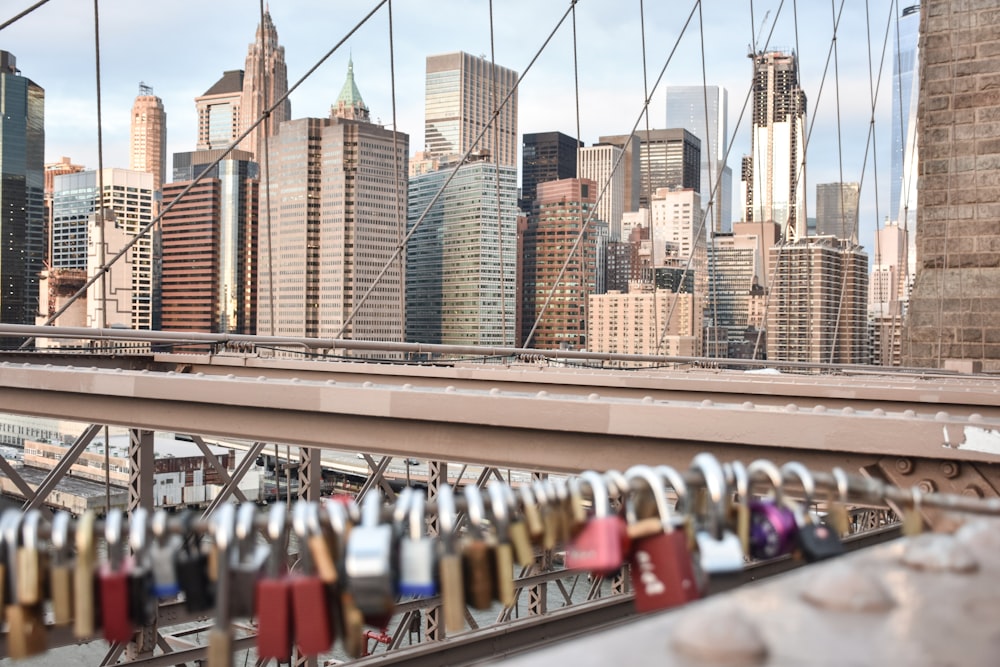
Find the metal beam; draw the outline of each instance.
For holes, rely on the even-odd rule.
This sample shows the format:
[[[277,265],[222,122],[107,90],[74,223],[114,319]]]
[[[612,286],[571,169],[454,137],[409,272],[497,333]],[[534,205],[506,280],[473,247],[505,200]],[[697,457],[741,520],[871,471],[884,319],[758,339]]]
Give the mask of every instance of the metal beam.
[[[33,498],[25,504],[24,511],[40,507],[51,492],[68,472],[79,457],[102,427],[102,424],[90,424],[71,446],[38,487]],[[109,447],[109,443],[105,443],[105,447]]]
[[[206,461],[213,469],[222,481],[223,488],[230,485],[232,481],[225,466],[220,463],[218,459],[201,437],[197,435],[191,435],[192,440],[202,453]],[[238,487],[238,479],[232,486],[231,492],[241,504],[247,500],[245,494]]]
[[[138,507],[143,507],[152,512],[154,505],[153,491],[155,466],[154,435],[152,431],[141,429],[130,429],[128,454],[129,468],[129,495],[127,508],[129,513]]]
[[[25,504],[33,500],[35,496],[35,492],[21,476],[15,468],[4,458],[0,458],[0,472],[2,472],[11,480],[21,493],[25,499]],[[47,506],[41,508],[45,513],[47,518],[51,519],[51,511]]]
[[[219,505],[226,501],[235,486],[244,477],[246,473],[255,463],[256,459],[264,450],[266,443],[261,441],[256,441],[248,448],[245,456],[235,470],[229,482],[224,486],[202,514],[203,519],[209,517]]]

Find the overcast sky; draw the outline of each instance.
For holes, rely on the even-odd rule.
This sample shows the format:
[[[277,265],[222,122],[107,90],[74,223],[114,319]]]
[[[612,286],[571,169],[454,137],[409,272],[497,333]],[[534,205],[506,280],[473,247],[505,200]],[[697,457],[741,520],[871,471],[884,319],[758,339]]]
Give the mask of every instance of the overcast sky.
[[[883,61],[883,41],[893,2],[873,2],[869,18],[862,0],[792,2],[776,0],[705,0],[703,7],[706,81],[729,90],[729,129],[734,145],[730,155],[736,195],[740,157],[749,151],[748,113],[740,120],[752,73],[747,49],[758,32],[762,48],[772,30],[770,48],[799,49],[801,82],[808,98],[808,122],[815,125],[807,151],[808,215],[814,215],[816,183],[842,181],[863,181],[862,244],[870,248],[876,223],[888,213],[892,38],[887,44],[876,112],[877,152],[865,151],[871,113],[868,36],[870,31],[874,77]],[[226,70],[242,68],[260,16],[257,0],[101,0],[100,5],[104,166],[128,168],[129,113],[140,81],[152,86],[167,108],[169,153],[194,150],[197,136],[194,98],[209,88]],[[14,53],[21,72],[46,90],[46,161],[67,157],[92,169],[98,165],[93,2],[52,0],[0,33],[0,48]],[[639,0],[580,0],[576,10],[581,137],[589,146],[601,135],[626,133],[637,122],[644,97]],[[490,56],[489,2],[485,0],[396,0],[392,2],[397,126],[410,135],[411,153],[422,146],[425,56],[459,50]],[[374,119],[392,124],[388,9],[385,5],[291,95],[293,117],[325,117],[344,82],[348,58],[352,53],[357,83]],[[299,79],[377,4],[377,0],[272,0],[268,6],[284,48],[290,85]],[[691,10],[696,10],[658,89],[651,93],[650,128],[665,127],[665,85],[696,85],[703,82],[699,17],[694,0],[644,1],[649,87],[663,68]],[[519,91],[519,133],[557,130],[576,135],[572,21],[566,20],[525,78]],[[522,73],[569,5],[567,0],[493,0],[496,62]],[[838,42],[840,146],[834,60],[829,60],[834,11],[842,8]],[[33,4],[28,0],[6,0],[0,21]],[[879,206],[875,209],[876,158]]]

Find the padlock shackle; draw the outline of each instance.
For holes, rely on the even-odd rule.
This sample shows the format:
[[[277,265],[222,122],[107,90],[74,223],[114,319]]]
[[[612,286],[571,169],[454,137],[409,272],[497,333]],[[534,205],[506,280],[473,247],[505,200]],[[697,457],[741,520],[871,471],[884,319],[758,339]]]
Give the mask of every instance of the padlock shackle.
[[[241,563],[249,559],[254,550],[255,545],[257,508],[251,502],[243,502],[238,509],[234,524],[234,536],[238,546],[237,551],[237,560]]]
[[[485,523],[486,514],[485,507],[480,488],[474,484],[466,484],[463,488],[463,492],[466,502],[466,509],[470,525],[476,535],[480,537],[484,536],[486,528]]]
[[[409,502],[407,522],[407,529],[410,540],[419,540],[423,538],[425,531],[425,497],[422,492],[416,491],[412,495]]]
[[[611,515],[610,501],[608,491],[608,486],[603,476],[592,470],[582,471],[579,476],[573,479],[579,484],[586,484],[590,489],[594,511],[594,517],[597,519],[606,518]]]
[[[124,551],[122,542],[123,538],[123,511],[119,508],[111,508],[105,518],[104,533],[107,550],[108,563],[112,572],[116,572],[121,569],[124,556]]]
[[[683,476],[676,469],[671,466],[665,465],[659,465],[655,467],[655,471],[664,478],[676,495],[678,496],[677,509],[681,514],[690,514],[692,509],[691,504],[691,499],[688,490],[687,484]]]
[[[21,531],[21,544],[27,549],[39,550],[40,536],[39,531],[41,516],[41,511],[37,509],[30,509],[24,516],[22,520]]]
[[[711,503],[709,531],[717,540],[722,538],[725,521],[727,497],[727,489],[725,472],[718,460],[714,455],[707,453],[700,453],[693,458],[691,468],[701,474]]]
[[[727,486],[738,498],[739,502],[744,503],[749,502],[749,478],[746,467],[739,461],[734,461],[723,464]]]
[[[831,474],[835,481],[837,494],[838,494],[838,501],[843,504],[847,504],[849,500],[850,482],[847,474],[841,467],[835,467],[831,470]]]
[[[7,509],[0,518],[0,531],[4,548],[4,554],[6,561],[7,579],[6,584],[7,596],[12,603],[16,603],[17,597],[16,555],[19,531],[22,515],[21,511],[14,509]]]
[[[796,478],[802,487],[805,500],[805,505],[810,505],[815,497],[816,487],[815,479],[810,471],[802,464],[796,461],[791,461],[782,465],[780,469],[782,476],[782,487],[787,481],[789,476]]]
[[[631,491],[624,496],[624,500],[627,524],[635,524],[640,520],[636,512],[634,491],[632,483],[635,479],[644,481],[655,502],[659,518],[663,526],[663,532],[673,532],[674,528],[672,515],[662,482],[662,478],[658,474],[654,468],[648,465],[634,465],[626,470],[623,477],[628,483]]]
[[[135,508],[132,512],[129,518],[129,525],[128,544],[134,556],[137,560],[141,560],[145,555],[149,545],[149,522],[148,517],[149,513],[147,509],[141,506]]]
[[[450,484],[443,484],[439,487],[437,499],[439,526],[439,533],[447,553],[454,553],[454,544],[456,524],[456,507],[454,497],[454,492]]]
[[[287,507],[285,502],[277,501],[271,505],[268,515],[267,526],[267,534],[271,542],[271,551],[268,562],[268,572],[271,578],[279,578],[287,570],[287,561],[286,557],[287,547],[287,529],[286,525]]]
[[[377,527],[380,523],[383,504],[381,493],[378,488],[372,488],[367,492],[362,503],[361,512],[361,525],[368,527]]]
[[[400,491],[396,498],[392,508],[392,518],[393,534],[398,536],[408,531],[408,524],[409,510],[415,491],[413,487],[407,486]]]
[[[302,574],[310,575],[314,574],[313,564],[311,554],[307,544],[310,534],[310,522],[309,515],[315,511],[314,503],[300,499],[293,507],[292,524],[293,531],[298,541],[299,563]]]
[[[770,484],[775,504],[780,504],[783,496],[782,475],[781,470],[772,462],[766,459],[756,459],[747,466],[747,473],[750,479],[751,488],[755,481],[762,478]]]
[[[508,505],[507,485],[495,479],[491,479],[487,484],[487,491],[490,498],[492,516],[495,522],[498,540],[503,543],[508,541],[509,537],[509,530],[512,508]]]
[[[62,564],[68,556],[70,552],[70,532],[72,525],[72,516],[68,511],[60,510],[54,514],[51,527],[50,536],[50,542],[53,547],[56,559],[58,564]]]

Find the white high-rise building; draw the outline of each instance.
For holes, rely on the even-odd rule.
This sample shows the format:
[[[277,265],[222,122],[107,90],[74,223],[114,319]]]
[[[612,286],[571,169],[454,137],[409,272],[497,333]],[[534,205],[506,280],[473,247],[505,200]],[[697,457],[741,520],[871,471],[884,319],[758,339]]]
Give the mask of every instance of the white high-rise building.
[[[617,241],[621,239],[621,229],[623,214],[626,209],[625,171],[619,163],[622,158],[623,148],[608,144],[599,144],[593,146],[580,148],[578,152],[577,165],[577,177],[581,179],[589,179],[595,182],[598,196],[594,218],[606,222],[609,226],[610,240]],[[619,164],[619,168],[615,169],[615,164]]]
[[[665,266],[668,259],[676,259],[685,260],[691,257],[697,247],[704,248],[704,233],[697,235],[701,220],[700,194],[692,189],[676,189],[660,188],[654,193],[651,204],[651,238],[653,242],[653,261],[655,267]]]
[[[728,91],[720,86],[668,86],[666,90],[666,128],[684,128],[699,138],[701,142],[701,166],[700,191],[702,202],[707,208],[714,190],[715,195],[712,214],[713,231],[724,232],[731,230],[732,216],[732,170],[725,162],[728,149]]]
[[[805,151],[806,97],[799,85],[796,55],[790,53],[762,52],[753,56],[754,70],[753,115],[751,127],[751,154],[743,158],[741,181],[744,210],[742,218],[748,222],[777,222],[786,241],[807,237]]]
[[[100,173],[95,170],[56,176],[54,180],[52,244],[52,269],[85,269],[92,276],[97,268],[118,253],[126,243],[153,220],[153,173],[107,168]],[[101,292],[88,293],[88,316],[92,326],[105,326],[116,323],[135,329],[146,330],[159,328],[158,315],[155,308],[159,279],[154,249],[159,245],[155,229],[140,238],[120,260],[122,266],[115,265],[105,282],[105,298],[110,299],[113,293],[111,281],[115,280],[131,293],[126,297],[121,293],[115,294],[114,313],[108,304],[105,317],[100,311]],[[105,210],[103,229],[99,227],[98,202],[102,203]],[[99,197],[99,182],[103,196]]]

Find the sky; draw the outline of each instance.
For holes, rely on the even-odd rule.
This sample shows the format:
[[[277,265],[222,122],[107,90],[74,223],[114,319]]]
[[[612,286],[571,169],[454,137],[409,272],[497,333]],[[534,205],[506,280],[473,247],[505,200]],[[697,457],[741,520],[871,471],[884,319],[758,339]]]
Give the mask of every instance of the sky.
[[[893,40],[883,41],[897,8],[894,2],[743,0],[579,0],[575,20],[580,138],[590,146],[602,135],[624,134],[637,125],[644,130],[643,23],[651,129],[665,127],[665,85],[699,85],[703,81],[729,90],[728,115],[735,197],[741,156],[749,151],[749,110],[743,112],[752,76],[749,46],[797,51],[811,130],[807,154],[807,215],[814,216],[816,183],[862,182],[861,244],[871,249],[874,231],[888,213]],[[496,62],[525,75],[519,90],[519,134],[557,130],[577,136],[574,76],[574,21],[568,16],[543,50],[542,46],[570,5],[569,0],[394,0],[392,7],[392,59],[390,55],[388,4],[384,5],[291,93],[292,117],[326,117],[344,82],[349,58],[353,58],[356,81],[374,121],[393,125],[391,63],[395,70],[395,125],[410,136],[411,153],[422,148],[425,60],[428,55],[458,51],[491,57],[490,11],[494,14],[492,47]],[[141,81],[164,101],[168,122],[168,173],[173,153],[194,150],[197,137],[195,99],[213,85],[225,70],[242,69],[260,17],[258,0],[173,0],[169,2],[99,1],[103,165],[128,168],[129,113]],[[46,162],[66,157],[91,169],[98,165],[94,2],[52,0],[0,33],[0,48],[15,54],[21,72],[46,90]],[[379,0],[270,0],[268,7],[285,53],[290,86],[301,79],[377,5]],[[33,4],[32,0],[8,0],[0,11],[0,22]],[[831,50],[835,12],[839,17],[836,59]],[[873,116],[875,141],[868,141]],[[662,70],[664,75],[657,89],[652,88]],[[874,114],[872,91],[878,87]]]

